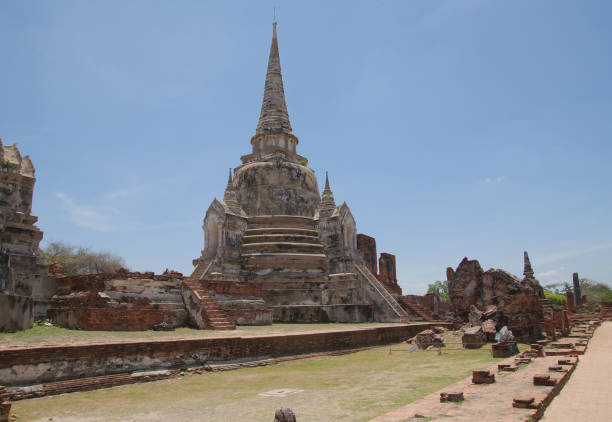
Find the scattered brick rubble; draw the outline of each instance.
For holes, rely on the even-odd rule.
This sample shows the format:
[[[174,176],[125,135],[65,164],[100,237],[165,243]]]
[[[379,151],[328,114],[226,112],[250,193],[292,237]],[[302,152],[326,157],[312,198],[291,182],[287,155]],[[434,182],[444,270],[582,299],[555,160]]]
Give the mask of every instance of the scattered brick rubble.
[[[448,269],[447,274],[449,291],[454,314],[458,322],[469,322],[474,326],[484,325],[485,334],[494,336],[493,323],[498,331],[503,326],[508,326],[516,338],[523,341],[536,340],[540,337],[542,330],[543,308],[542,301],[544,297],[543,289],[533,277],[533,271],[526,252],[524,258],[525,267],[523,280],[501,269],[491,269],[484,271],[477,260],[463,259],[456,270]]]
[[[488,370],[474,370],[472,374],[472,382],[475,384],[491,384],[495,382],[495,375],[493,374]]]
[[[509,358],[486,370],[475,370],[472,377],[460,381],[411,404],[375,418],[370,422],[397,422],[425,418],[432,420],[456,420],[535,421],[542,417],[545,409],[569,379],[579,360],[577,350],[569,349],[551,349],[567,353],[562,357],[547,355],[546,342],[532,344],[528,350],[513,358]],[[571,333],[585,332],[587,342],[601,320],[592,320],[584,323],[577,323]],[[463,397],[460,407],[447,398],[448,392],[461,392]],[[494,370],[499,372],[499,377],[495,377]],[[561,343],[568,343],[562,339]]]
[[[460,402],[464,400],[463,392],[444,392],[440,393],[440,402]]]
[[[0,385],[0,422],[7,422],[9,419],[11,404],[8,399],[8,394],[6,388]]]

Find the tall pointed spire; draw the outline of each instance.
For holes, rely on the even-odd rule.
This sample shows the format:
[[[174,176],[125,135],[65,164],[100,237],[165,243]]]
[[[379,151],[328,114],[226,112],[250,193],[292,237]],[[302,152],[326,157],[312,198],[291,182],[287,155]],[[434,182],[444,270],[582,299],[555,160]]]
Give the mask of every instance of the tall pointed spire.
[[[326,170],[326,178],[325,187],[321,198],[320,207],[319,205],[320,212],[321,217],[328,217],[332,215],[336,207],[335,200],[329,184],[328,172]]]
[[[228,181],[225,189],[223,202],[228,206],[231,211],[237,214],[241,214],[241,208],[237,198],[237,194],[233,184],[232,175],[232,170],[230,167]]]
[[[304,157],[297,154],[296,149],[299,142],[297,137],[293,134],[286,105],[280,62],[276,27],[278,22],[273,21],[273,33],[270,51],[263,98],[260,115],[255,134],[251,137],[252,153],[241,157],[242,162],[246,164],[255,161],[265,161],[273,159],[280,159],[307,166],[308,160]]]
[[[531,265],[529,257],[527,251],[525,251],[524,254],[524,274],[525,278],[534,278],[534,272]]]
[[[262,105],[260,116],[256,130],[256,135],[263,134],[283,133],[292,135],[292,130],[287,109],[282,78],[276,27],[278,22],[273,21],[273,35],[271,44]]]
[[[232,169],[230,168],[229,167],[229,172],[228,181],[226,187],[226,191],[231,189],[232,191],[233,189],[232,173]]]

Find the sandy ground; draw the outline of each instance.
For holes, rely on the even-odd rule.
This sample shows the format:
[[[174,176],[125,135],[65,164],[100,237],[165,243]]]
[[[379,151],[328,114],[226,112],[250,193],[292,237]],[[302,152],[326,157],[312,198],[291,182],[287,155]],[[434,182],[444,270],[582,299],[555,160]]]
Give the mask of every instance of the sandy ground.
[[[597,422],[612,421],[612,321],[606,321],[598,328],[589,343],[587,351],[580,359],[578,366],[567,384],[546,411],[543,420],[549,422],[582,421]]]

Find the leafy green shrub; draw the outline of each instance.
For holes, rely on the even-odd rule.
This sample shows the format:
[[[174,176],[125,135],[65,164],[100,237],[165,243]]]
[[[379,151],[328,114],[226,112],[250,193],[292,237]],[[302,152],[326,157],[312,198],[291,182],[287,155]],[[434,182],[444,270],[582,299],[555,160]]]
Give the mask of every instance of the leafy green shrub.
[[[544,294],[546,298],[547,299],[548,299],[552,306],[560,307],[565,305],[566,300],[566,296],[562,294],[558,294],[548,290],[544,290]]]

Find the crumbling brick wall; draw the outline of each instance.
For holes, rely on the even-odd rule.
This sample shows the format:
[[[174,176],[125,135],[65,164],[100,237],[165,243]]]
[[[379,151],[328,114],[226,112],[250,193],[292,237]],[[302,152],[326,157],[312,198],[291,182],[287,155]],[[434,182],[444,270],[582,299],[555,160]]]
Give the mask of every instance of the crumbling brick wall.
[[[118,330],[127,331],[151,329],[162,324],[169,327],[181,326],[186,322],[187,314],[180,293],[180,285],[183,278],[179,273],[167,273],[160,275],[149,273],[135,273],[122,270],[115,274],[107,273],[57,278],[58,292],[52,299],[48,314],[57,324],[74,329],[97,330]]]
[[[381,253],[379,260],[379,273],[378,278],[386,289],[392,294],[398,296],[402,296],[402,290],[398,284],[396,272],[396,260],[395,255],[387,253]]]
[[[377,255],[376,242],[375,238],[368,236],[364,234],[357,234],[357,248],[361,256],[370,270],[374,276],[378,276],[377,259]]]
[[[109,331],[113,330],[128,331],[149,330],[158,325],[163,323],[175,326],[184,324],[184,319],[174,318],[170,310],[153,304],[147,299],[142,299],[115,305],[111,303],[109,299],[102,296],[97,292],[84,292],[62,300],[54,300],[52,306],[49,310],[49,315],[56,324],[72,329],[95,330],[102,330]]]
[[[488,306],[494,306],[498,309],[495,317],[498,329],[505,324],[512,330],[515,337],[521,340],[536,340],[541,334],[543,317],[542,302],[544,296],[542,288],[536,280],[528,277],[521,279],[501,269],[491,269],[484,271],[477,260],[469,260],[465,257],[454,272],[446,271],[452,278],[448,280],[451,302],[455,316],[467,322],[472,305],[483,312]]]
[[[385,253],[381,253],[379,260],[379,280],[384,283],[397,284],[396,269],[396,263],[395,256],[391,254]]]

